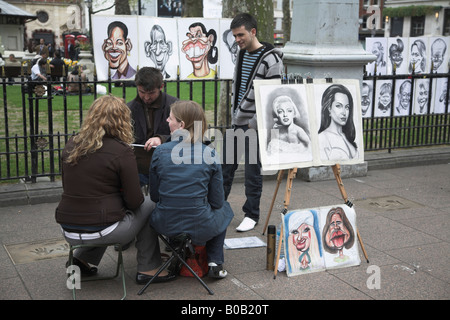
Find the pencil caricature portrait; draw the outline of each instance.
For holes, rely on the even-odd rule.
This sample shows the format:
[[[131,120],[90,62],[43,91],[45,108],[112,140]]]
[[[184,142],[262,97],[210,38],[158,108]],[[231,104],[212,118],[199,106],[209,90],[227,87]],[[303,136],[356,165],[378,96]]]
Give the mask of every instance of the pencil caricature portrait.
[[[396,90],[399,90],[396,94],[396,105],[394,111],[394,116],[402,116],[409,115],[410,106],[411,100],[411,88],[412,90],[411,80],[407,79],[405,80],[398,80],[398,82]]]
[[[415,90],[414,109],[414,113],[417,114],[424,114],[428,113],[429,90],[429,80],[431,79],[417,79],[415,83]]]
[[[413,72],[417,74],[424,73],[426,72],[427,57],[426,56],[426,47],[425,40],[421,39],[415,39],[413,38],[409,40],[413,42],[410,44],[409,61],[409,65],[408,69],[409,73]]]
[[[448,73],[448,55],[447,50],[449,38],[447,37],[443,38],[439,37],[440,38],[430,38],[430,42],[431,44],[430,48],[431,52],[431,58],[433,69],[432,71],[436,73]]]
[[[377,102],[375,110],[375,116],[382,117],[386,117],[390,116],[393,101],[392,96],[392,80],[381,80],[377,82],[376,102]]]
[[[333,84],[328,86],[322,94],[320,114],[320,128],[318,131],[320,155],[321,160],[343,160],[354,159],[358,157],[358,146],[356,142],[356,132],[354,116],[354,99],[348,88],[344,85],[340,84]]]
[[[407,65],[406,56],[407,58],[407,54],[408,38],[401,38],[397,37],[395,38],[388,38],[388,61],[389,59],[388,68],[388,74],[394,74],[394,69],[396,74],[406,74],[408,70]]]
[[[446,113],[446,106],[447,108],[446,103],[448,106],[448,101],[447,103],[448,97],[447,92],[448,82],[447,78],[437,78],[433,84],[434,90],[435,90],[435,94],[433,95],[433,99],[434,103],[432,104],[433,108],[433,113],[438,114]]]
[[[362,117],[371,117],[372,105],[373,85],[371,81],[363,81],[361,91],[361,109]]]

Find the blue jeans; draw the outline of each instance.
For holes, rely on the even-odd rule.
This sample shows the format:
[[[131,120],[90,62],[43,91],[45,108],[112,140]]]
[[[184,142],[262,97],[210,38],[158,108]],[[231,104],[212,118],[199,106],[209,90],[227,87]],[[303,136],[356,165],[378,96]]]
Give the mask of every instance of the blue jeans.
[[[226,234],[226,230],[225,229],[222,233],[216,236],[210,240],[206,242],[206,246],[207,258],[208,263],[213,262],[217,264],[218,265],[220,265],[224,263],[224,249],[223,247]]]
[[[228,198],[233,182],[236,169],[237,170],[243,151],[245,158],[244,164],[245,174],[245,189],[246,201],[242,208],[245,214],[245,216],[257,222],[259,221],[260,213],[260,201],[262,190],[262,186],[261,165],[259,155],[259,149],[258,138],[255,130],[256,137],[252,140],[246,135],[243,149],[242,146],[238,147],[238,142],[242,142],[236,136],[240,133],[236,133],[236,130],[241,129],[246,133],[249,129],[248,125],[243,126],[235,126],[234,131],[235,135],[228,135],[232,132],[227,131],[224,138],[223,159],[222,169],[225,200]],[[227,151],[227,146],[232,142],[234,155],[231,159],[227,159],[227,154],[231,149]]]

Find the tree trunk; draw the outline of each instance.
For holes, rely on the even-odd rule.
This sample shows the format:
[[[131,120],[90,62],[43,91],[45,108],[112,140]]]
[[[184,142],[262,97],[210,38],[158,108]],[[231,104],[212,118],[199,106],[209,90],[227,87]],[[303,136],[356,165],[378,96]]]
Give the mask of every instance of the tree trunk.
[[[203,17],[203,0],[182,0],[182,17]]]
[[[286,44],[289,40],[290,42],[291,21],[290,6],[290,0],[283,0],[282,5],[283,18],[282,23],[283,34],[284,40],[284,44]]]
[[[115,14],[118,15],[131,15],[131,11],[129,3],[129,0],[115,0]]]

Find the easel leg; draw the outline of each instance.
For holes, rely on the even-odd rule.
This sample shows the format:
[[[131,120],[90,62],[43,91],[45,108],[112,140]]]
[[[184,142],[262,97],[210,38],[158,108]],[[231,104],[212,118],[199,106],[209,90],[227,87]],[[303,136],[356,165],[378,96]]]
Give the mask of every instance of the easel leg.
[[[332,165],[332,169],[334,174],[340,191],[344,201],[347,205],[348,201],[348,197],[343,184],[341,177],[341,169],[339,164]],[[366,259],[367,263],[369,263],[368,256],[364,246],[360,235],[359,230],[357,230],[357,236],[362,249],[364,255]]]
[[[272,201],[267,218],[266,219],[265,226],[264,226],[262,235],[264,235],[265,231],[267,230],[268,224],[273,208],[276,198],[279,188],[280,184],[284,174],[284,170],[280,170],[278,174],[276,188],[273,196]]]
[[[297,172],[297,168],[293,168],[295,169],[289,169],[288,177],[288,181],[287,181],[285,194],[284,203],[284,207],[283,214],[285,214],[290,203],[290,199],[292,188],[293,180],[295,177]],[[281,249],[284,231],[283,224],[281,224],[280,234],[278,244],[276,260],[274,270],[274,278],[275,280],[277,274],[278,268],[279,258],[280,260]]]

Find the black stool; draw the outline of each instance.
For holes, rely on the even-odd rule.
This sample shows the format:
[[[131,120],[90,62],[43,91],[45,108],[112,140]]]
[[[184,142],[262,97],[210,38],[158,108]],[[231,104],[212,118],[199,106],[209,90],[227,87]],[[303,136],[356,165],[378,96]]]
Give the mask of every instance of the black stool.
[[[178,259],[174,263],[174,265],[179,265],[179,267],[175,267],[175,270],[170,271],[179,273],[182,263],[191,273],[202,285],[206,289],[210,295],[213,295],[214,293],[206,284],[185,261],[186,256],[194,253],[194,252],[190,236],[184,233],[181,234],[171,239],[170,238],[170,242],[166,240],[164,236],[160,234],[158,236],[164,243],[172,252],[171,257],[160,267],[156,273],[138,293],[138,295],[142,295],[147,288],[153,281],[164,269],[168,268],[173,260]]]

